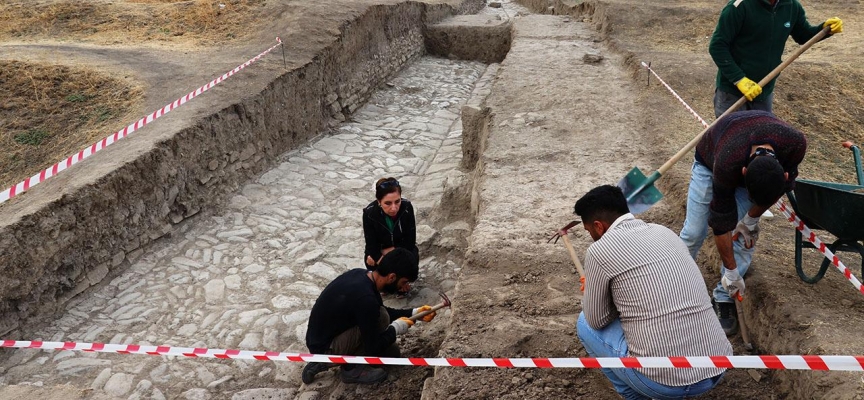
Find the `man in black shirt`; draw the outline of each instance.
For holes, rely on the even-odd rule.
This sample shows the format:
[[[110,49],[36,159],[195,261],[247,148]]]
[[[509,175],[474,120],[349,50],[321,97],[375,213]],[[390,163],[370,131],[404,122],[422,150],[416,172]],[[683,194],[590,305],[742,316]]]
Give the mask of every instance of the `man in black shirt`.
[[[407,292],[418,276],[418,259],[412,252],[403,248],[396,248],[383,257],[376,270],[355,269],[344,273],[332,281],[322,292],[312,308],[306,336],[307,347],[314,354],[399,357],[399,350],[395,342],[397,336],[405,333],[415,323],[407,317],[432,308],[428,305],[413,309],[392,309],[384,306],[380,293]],[[344,383],[375,383],[385,380],[388,373],[382,369],[368,366],[347,364],[342,366],[340,377]],[[308,384],[312,382],[316,374],[331,368],[333,364],[312,362],[305,366],[302,373],[302,381]],[[422,318],[427,322],[431,321],[435,313]]]

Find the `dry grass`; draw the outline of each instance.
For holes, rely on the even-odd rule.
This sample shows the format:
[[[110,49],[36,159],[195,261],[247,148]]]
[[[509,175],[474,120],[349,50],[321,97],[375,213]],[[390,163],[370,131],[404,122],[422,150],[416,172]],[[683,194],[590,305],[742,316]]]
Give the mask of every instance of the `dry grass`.
[[[861,91],[864,87],[864,73],[859,69],[828,64],[807,64],[800,68],[791,69],[783,74],[778,83],[775,98],[775,111],[778,116],[804,132],[808,139],[808,150],[805,160],[800,166],[802,178],[847,183],[856,183],[851,151],[842,148],[841,143],[847,139],[859,144],[864,143],[864,96]]]
[[[0,186],[4,189],[30,176],[118,129],[122,127],[140,113],[141,88],[122,80],[107,77],[92,70],[50,65],[24,63],[15,61],[0,61],[0,148],[4,149],[0,159]]]
[[[90,1],[70,1],[54,0],[35,4],[27,2],[9,3],[0,3],[0,40],[19,40],[24,41],[39,40],[80,41],[104,44],[138,44],[144,42],[172,42],[210,45],[243,37],[253,23],[258,12],[264,6],[264,0],[193,0],[183,1],[161,0],[130,0],[111,3],[97,3]]]

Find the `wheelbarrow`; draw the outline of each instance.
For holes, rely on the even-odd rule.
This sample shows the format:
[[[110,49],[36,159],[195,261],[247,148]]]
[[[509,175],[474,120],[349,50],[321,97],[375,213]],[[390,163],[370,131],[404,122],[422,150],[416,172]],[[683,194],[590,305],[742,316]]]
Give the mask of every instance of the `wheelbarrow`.
[[[842,145],[852,151],[856,169],[858,185],[797,179],[795,189],[787,193],[790,203],[797,214],[811,230],[825,230],[838,238],[827,247],[832,251],[857,252],[862,258],[862,275],[864,275],[864,245],[860,242],[864,241],[864,175],[859,147],[848,141]],[[811,276],[804,271],[802,264],[802,249],[816,247],[808,241],[804,240],[802,233],[796,229],[795,236],[795,265],[798,276],[805,282],[813,284],[821,280],[832,262],[825,258],[816,274]]]

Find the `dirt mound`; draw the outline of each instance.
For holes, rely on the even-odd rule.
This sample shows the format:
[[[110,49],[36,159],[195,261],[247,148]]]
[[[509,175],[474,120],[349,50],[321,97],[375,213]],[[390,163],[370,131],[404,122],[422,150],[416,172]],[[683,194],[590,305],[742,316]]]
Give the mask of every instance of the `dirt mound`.
[[[0,148],[4,148],[4,154],[0,160],[0,187],[6,188],[32,175],[116,130],[132,119],[134,113],[139,111],[143,91],[138,85],[128,80],[111,77],[90,69],[12,61],[0,61]]]

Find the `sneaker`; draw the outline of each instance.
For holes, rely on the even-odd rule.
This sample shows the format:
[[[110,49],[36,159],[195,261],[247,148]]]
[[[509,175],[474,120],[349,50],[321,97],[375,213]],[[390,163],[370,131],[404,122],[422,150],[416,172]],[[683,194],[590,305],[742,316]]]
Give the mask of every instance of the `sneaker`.
[[[761,217],[766,219],[770,219],[774,218],[774,214],[769,210],[766,210],[762,215]]]
[[[376,368],[364,365],[357,365],[350,369],[342,368],[340,377],[342,382],[348,384],[352,383],[365,384],[371,384],[381,382],[387,378],[388,374],[386,371],[381,368]]]
[[[335,365],[329,363],[315,362],[311,362],[306,364],[302,371],[301,379],[304,384],[311,384],[314,380],[315,376],[319,373],[324,372]]]
[[[720,303],[716,303],[718,310],[718,317],[720,324],[723,329],[726,336],[731,336],[737,333],[738,327],[737,315],[735,305],[734,303],[727,303],[724,302]]]

